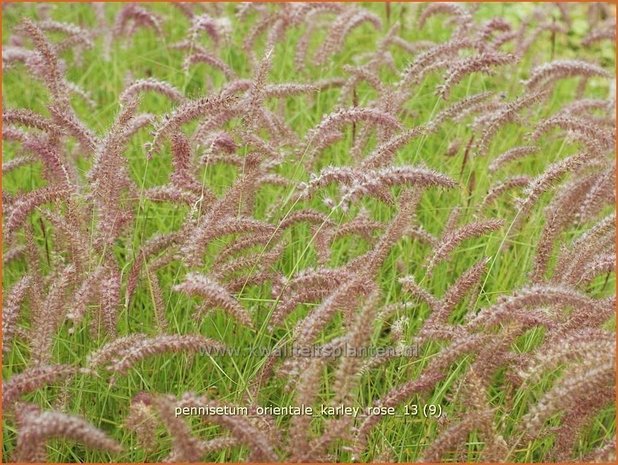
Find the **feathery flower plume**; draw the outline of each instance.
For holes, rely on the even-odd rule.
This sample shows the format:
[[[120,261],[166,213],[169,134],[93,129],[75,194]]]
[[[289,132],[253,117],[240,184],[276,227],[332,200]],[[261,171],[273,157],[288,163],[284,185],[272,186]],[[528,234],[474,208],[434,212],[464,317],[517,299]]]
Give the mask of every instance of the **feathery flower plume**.
[[[150,271],[147,268],[146,273],[150,290],[155,318],[156,326],[160,334],[167,332],[168,324],[165,312],[166,307],[162,289],[158,278],[155,273]]]
[[[421,40],[410,42],[404,39],[398,35],[392,35],[387,39],[387,44],[391,44],[401,48],[413,55],[416,55],[436,45],[436,43],[432,41],[428,40]]]
[[[32,275],[25,275],[14,285],[8,294],[2,308],[2,348],[3,354],[6,354],[9,350],[17,328],[17,321],[19,317],[22,303],[27,296],[27,292],[33,281]],[[4,389],[5,394],[7,387],[5,383]],[[4,405],[6,409],[7,404],[5,400]],[[3,257],[5,259],[6,252]]]
[[[581,42],[582,46],[588,47],[596,43],[604,40],[608,40],[614,42],[616,41],[616,29],[615,18],[612,23],[608,23],[607,27],[603,27],[590,31],[584,38]]]
[[[220,251],[213,264],[213,269],[221,265],[233,257],[254,247],[261,247],[263,248],[267,246],[272,242],[276,242],[278,238],[267,232],[265,233],[261,233],[253,234],[245,238],[236,241]]]
[[[310,84],[298,83],[270,84],[264,85],[264,93],[267,98],[284,98],[292,96],[315,93],[321,90],[320,84],[324,84],[324,87],[332,86],[333,82],[320,83],[319,82]]]
[[[465,98],[464,98],[449,106],[443,110],[426,123],[427,129],[431,132],[435,132],[446,122],[452,120],[459,121],[470,113],[477,112],[487,111],[492,102],[486,102],[486,100],[493,96],[494,92],[482,92]]]
[[[307,346],[313,343],[315,338],[336,312],[341,310],[345,313],[350,313],[355,306],[358,299],[369,294],[371,290],[375,287],[374,283],[365,281],[363,275],[344,283],[334,292],[316,309],[312,312],[303,320],[298,323],[294,331],[294,338],[297,344],[301,347]]]
[[[364,195],[371,195],[380,198],[384,198],[384,190],[396,185],[405,185],[410,184],[424,188],[433,187],[452,188],[456,186],[455,182],[447,176],[432,170],[424,168],[418,168],[407,166],[392,166],[394,167],[383,168],[379,170],[365,172],[353,181],[352,185],[347,189],[342,199],[343,205],[348,205],[356,199]],[[387,195],[386,199],[390,199]]]
[[[353,388],[359,377],[362,359],[358,354],[362,353],[362,349],[367,346],[367,341],[371,339],[371,335],[374,328],[366,322],[374,320],[377,311],[379,294],[377,290],[372,293],[368,296],[361,309],[355,317],[345,338],[345,343],[346,351],[341,359],[334,377],[333,386],[333,397],[331,403],[334,405],[343,404],[347,404],[353,400]]]
[[[483,122],[481,134],[476,144],[478,154],[483,155],[488,151],[491,140],[500,129],[505,125],[516,120],[519,114],[523,109],[527,108],[543,99],[548,95],[548,91],[538,91],[525,94],[514,101],[505,104],[494,112],[490,113],[485,121]]]
[[[399,209],[396,215],[387,228],[385,232],[372,250],[364,256],[358,259],[360,266],[364,268],[368,276],[374,276],[383,264],[388,254],[397,241],[401,239],[407,228],[420,200],[420,196],[421,190],[414,190],[410,189],[404,191],[399,198]],[[349,267],[355,267],[354,262],[350,262]]]
[[[524,191],[524,197],[518,201],[518,207],[519,211],[516,224],[520,224],[533,205],[541,195],[549,189],[561,178],[567,173],[575,171],[586,163],[589,154],[583,153],[573,155],[551,165],[540,175],[531,181]]]
[[[100,312],[100,318],[107,334],[114,336],[117,331],[117,325],[118,313],[121,303],[121,278],[120,271],[111,263],[106,266],[105,273],[100,282],[100,297],[101,301]]]
[[[257,125],[261,122],[268,124],[270,122],[266,111],[262,108],[265,96],[264,93],[264,88],[273,64],[273,47],[267,49],[262,58],[259,62],[254,72],[254,75],[249,87],[248,97],[248,106],[244,120],[251,125]]]
[[[22,142],[26,141],[29,136],[26,132],[18,128],[10,127],[6,125],[3,125],[2,132],[2,140],[9,142]]]
[[[299,305],[303,303],[316,302],[326,298],[347,280],[351,278],[351,274],[345,271],[339,270],[320,269],[312,272],[307,271],[301,274],[289,282],[273,287],[273,295],[276,296],[279,302],[269,321],[269,330],[273,330],[278,325]]]
[[[553,20],[549,20],[546,14],[539,12],[534,19],[540,23],[536,27],[530,28],[530,20],[523,23],[516,35],[515,51],[520,56],[525,56],[543,33],[551,33],[551,35],[554,39],[559,34],[566,34],[569,32],[569,28]]]
[[[413,276],[407,276],[399,279],[399,283],[401,284],[404,291],[409,293],[420,299],[426,303],[432,311],[437,311],[440,307],[440,301],[436,298],[429,292],[418,284]]]
[[[573,242],[570,247],[564,247],[561,254],[558,258],[558,262],[554,270],[554,280],[558,282],[565,283],[576,284],[579,278],[578,277],[585,267],[585,264],[590,261],[599,250],[607,250],[609,246],[614,244],[615,226],[615,214],[611,214],[602,219],[589,230]]]
[[[321,383],[321,378],[325,364],[325,359],[322,357],[316,357],[310,362],[308,367],[300,375],[295,387],[295,404],[309,406],[314,404],[317,399],[319,391],[318,387]],[[302,456],[306,456],[308,447],[311,416],[307,415],[296,415],[291,418],[289,432],[289,452],[291,456],[291,460],[299,461]]]
[[[371,220],[367,214],[362,211],[357,217],[341,225],[334,230],[332,232],[329,236],[329,242],[331,242],[346,235],[355,234],[369,240],[373,239],[374,232],[384,228],[383,223]]]
[[[236,78],[236,74],[224,61],[212,54],[205,52],[197,52],[191,54],[186,57],[183,63],[183,67],[188,70],[190,66],[199,63],[204,63],[209,65],[215,68],[220,70],[225,76],[229,80],[233,80]]]
[[[604,69],[597,65],[579,60],[557,60],[544,64],[533,69],[528,80],[524,81],[524,85],[531,91],[547,86],[554,83],[560,79],[576,76],[590,77],[597,76],[608,78],[612,76]]]
[[[555,441],[553,446],[552,455],[557,460],[563,460],[568,459],[576,454],[577,447],[587,426],[600,414],[615,401],[615,389],[612,387],[606,387],[598,390],[595,396],[589,396],[581,400],[579,404],[565,417],[560,425],[556,428],[554,433]]]
[[[219,342],[197,335],[161,335],[151,338],[146,338],[134,341],[134,345],[123,348],[115,353],[113,359],[107,369],[115,373],[125,374],[138,362],[145,358],[167,352],[203,352],[207,353],[213,350],[223,350],[224,346]]]
[[[66,199],[72,194],[71,190],[65,188],[51,187],[46,187],[21,195],[14,203],[11,209],[11,213],[6,222],[4,229],[6,239],[9,243],[14,235],[17,229],[23,225],[29,215],[38,207],[47,203]]]
[[[340,130],[343,125],[351,123],[365,122],[384,127],[396,129],[400,129],[401,125],[392,115],[375,109],[369,108],[352,107],[347,109],[341,109],[324,117],[319,124],[308,132],[305,138],[309,144],[319,140],[326,134],[336,130]]]
[[[63,77],[63,70],[59,63],[55,48],[48,40],[38,26],[26,18],[23,24],[23,28],[32,39],[42,59],[41,63],[37,64],[37,70],[35,74],[39,75],[49,89],[53,99],[48,107],[50,112],[54,117],[55,126],[64,128],[70,134],[74,135],[88,152],[92,152],[97,142],[96,138],[92,132],[82,124],[70,105],[68,94],[71,87]],[[43,120],[35,116],[23,113],[12,115],[18,123],[21,119],[23,123],[40,124]]]
[[[158,395],[148,397],[149,404],[156,409],[159,416],[173,438],[172,447],[172,452],[166,461],[175,462],[199,462],[205,453],[202,442],[192,434],[190,427],[183,418],[179,417],[175,414],[175,410],[177,402],[173,397],[169,396]]]
[[[88,238],[81,227],[81,219],[78,213],[71,212],[71,208],[75,205],[69,204],[69,210],[65,216],[48,210],[43,210],[39,213],[50,222],[54,229],[54,234],[66,244],[66,248],[71,257],[74,261],[76,272],[79,273],[86,269],[90,261],[90,246]]]
[[[124,6],[118,14],[117,14],[113,28],[114,36],[120,36],[125,35],[132,36],[135,32],[137,27],[147,27],[151,28],[156,32],[158,36],[162,35],[161,23],[162,19],[157,15],[140,6],[137,4],[132,3]]]
[[[277,229],[284,230],[298,223],[305,222],[321,225],[330,226],[334,226],[333,222],[329,220],[328,216],[318,211],[307,209],[293,212],[285,216],[281,221]]]
[[[582,458],[582,461],[594,463],[612,463],[616,461],[616,447],[617,441],[615,436],[610,439],[597,448],[593,450]]]
[[[91,129],[72,108],[74,101],[96,121],[101,95],[68,80],[97,54],[83,52],[97,42],[104,60],[111,64],[113,36],[124,49],[138,33],[165,38],[164,8],[127,3],[114,11],[117,26],[108,23],[106,5],[92,4],[95,29],[58,21],[48,5],[34,8],[38,21],[25,20],[7,33],[2,67],[15,81],[35,79],[47,95],[36,108],[5,108],[2,118],[7,190],[3,196],[7,288],[3,307],[4,399],[10,433],[6,447],[13,459],[44,461],[48,438],[60,438],[51,459],[72,455],[62,439],[90,437],[91,445],[108,439],[86,423],[52,415],[81,407],[68,399],[77,374],[116,379],[173,357],[228,354],[227,346],[199,334],[172,334],[169,303],[194,302],[193,321],[219,309],[230,334],[263,325],[274,345],[242,383],[228,394],[249,407],[249,415],[207,415],[189,420],[177,414],[178,407],[223,407],[221,385],[207,378],[209,396],[130,393],[118,410],[130,413],[122,425],[112,417],[111,428],[127,428],[122,441],[138,445],[125,456],[191,462],[236,456],[253,461],[325,461],[397,458],[378,427],[387,416],[369,408],[444,401],[445,411],[421,448],[402,453],[410,459],[503,461],[520,459],[531,450],[543,460],[615,459],[615,439],[591,424],[605,419],[615,399],[615,213],[615,81],[607,63],[579,61],[600,54],[601,41],[615,36],[615,21],[609,6],[538,5],[520,18],[488,15],[476,6],[439,3],[376,10],[336,3],[246,4],[232,10],[217,4],[181,4],[171,9],[186,31],[165,56],[182,71],[192,96],[157,77],[158,69],[142,62],[118,92],[119,110],[110,127]],[[291,416],[288,422],[256,411],[272,392],[299,405],[360,406],[361,416]],[[533,241],[491,240],[489,250],[502,243],[493,258],[473,257],[489,239],[479,235],[508,228],[514,234],[532,217],[544,219]],[[423,29],[441,24],[453,31],[443,44],[408,32],[410,13]],[[72,363],[52,365],[86,337],[90,343],[83,369]],[[589,23],[580,50],[564,56],[574,21]],[[138,112],[147,92],[173,108],[164,116]],[[493,76],[471,84],[468,97],[444,102],[476,70]],[[572,102],[552,93],[563,78],[574,78]],[[540,142],[557,142],[557,160],[544,167]],[[161,152],[161,159],[139,162],[132,143],[145,137],[148,157]],[[451,281],[430,278],[451,256]],[[384,355],[361,359],[368,342],[389,349]],[[314,68],[337,55],[341,60],[320,79]],[[524,170],[477,184],[475,179],[510,168]],[[53,413],[19,402],[31,398],[55,405]],[[421,85],[430,75],[438,80],[438,98]],[[398,367],[410,368],[400,378],[374,383]],[[504,269],[516,257],[528,258],[530,268]],[[430,169],[441,156],[452,165],[443,174]],[[288,65],[299,71],[296,79],[277,79]],[[365,52],[350,42],[364,28]],[[436,233],[436,203],[447,218]],[[529,79],[522,86],[508,86],[515,74]],[[148,334],[131,332],[139,321],[147,322]],[[317,350],[312,358],[284,348]],[[234,369],[234,361],[222,358],[220,370]],[[492,157],[487,161],[471,158],[472,151]],[[72,458],[84,459],[83,447],[76,447]],[[432,187],[453,189],[442,197]]]
[[[135,80],[133,83],[126,87],[119,97],[120,104],[127,105],[131,103],[140,93],[150,91],[165,96],[174,102],[179,103],[183,103],[186,99],[180,91],[170,84],[164,81],[158,80],[154,78]]]
[[[492,220],[480,221],[467,224],[453,231],[446,231],[446,233],[435,248],[433,253],[427,262],[426,271],[429,276],[437,264],[448,257],[453,250],[462,242],[473,237],[477,237],[500,229],[504,224],[504,220],[494,219]]]
[[[543,376],[565,363],[579,363],[584,359],[591,357],[595,353],[611,353],[615,348],[615,342],[611,333],[605,330],[599,329],[584,328],[559,340],[555,341],[550,344],[544,344],[543,351],[534,355],[520,371],[519,375],[526,383],[535,383],[541,380]]]
[[[615,143],[615,132],[599,126],[591,124],[589,120],[582,119],[567,115],[557,115],[543,121],[537,126],[535,130],[530,136],[531,140],[536,141],[546,132],[552,128],[556,127],[582,134],[585,138],[598,141],[601,148],[613,148]]]
[[[102,57],[104,62],[109,62],[111,58],[111,50],[113,39],[113,33],[112,29],[109,25],[106,16],[106,5],[102,2],[92,2],[92,6],[96,20],[96,24],[100,31],[102,31],[103,43]]]
[[[176,131],[180,130],[181,126],[192,120],[205,116],[212,115],[225,114],[229,113],[229,108],[233,99],[229,97],[214,96],[216,97],[205,97],[195,100],[191,100],[184,103],[178,107],[170,114],[165,116],[155,129],[152,140],[147,146],[148,155],[152,155],[159,147],[163,138]]]
[[[580,286],[584,286],[590,283],[595,278],[600,275],[615,272],[616,268],[616,254],[599,254],[588,263],[580,275],[577,284]]]
[[[412,129],[404,131],[388,140],[379,146],[361,162],[360,166],[363,168],[372,169],[379,168],[389,163],[397,151],[408,143],[413,139],[426,133],[426,127],[422,126],[418,126]]]
[[[88,369],[94,369],[104,364],[117,357],[119,353],[130,349],[148,338],[146,335],[138,333],[132,333],[132,334],[115,339],[88,355],[86,365]]]
[[[4,124],[13,125],[17,124],[51,133],[56,133],[61,132],[61,128],[52,121],[37,113],[27,109],[21,109],[17,108],[9,109],[3,109],[2,119]]]
[[[477,35],[478,48],[481,50],[491,49],[491,48],[495,49],[503,43],[504,36],[512,31],[512,27],[508,22],[501,18],[495,17],[484,23]],[[504,33],[492,41],[492,35],[497,32],[501,32]],[[496,44],[496,40],[498,40],[498,44]],[[487,45],[489,42],[489,48]]]
[[[226,279],[243,270],[251,272],[258,269],[264,270],[277,261],[281,254],[283,248],[283,244],[278,244],[269,251],[261,250],[258,254],[238,257],[220,265],[214,274],[218,278]]]
[[[158,442],[156,431],[158,423],[152,403],[151,396],[142,392],[134,396],[131,400],[128,415],[124,418],[123,427],[136,435],[138,445],[148,453],[151,453],[157,450]]]
[[[418,20],[418,24],[419,28],[423,28],[428,19],[432,16],[438,14],[446,14],[454,17],[454,19],[458,26],[456,33],[457,36],[464,34],[468,28],[472,26],[472,16],[465,7],[456,3],[437,2],[433,3],[430,3],[423,11]]]
[[[136,254],[132,265],[128,275],[126,290],[127,301],[130,300],[137,286],[142,266],[147,258],[163,251],[173,245],[178,241],[179,237],[178,233],[170,233],[168,234],[158,234],[150,238],[142,245],[140,250]]]
[[[131,222],[133,218],[133,206],[129,204],[124,197],[125,192],[131,192],[135,186],[128,173],[127,160],[122,154],[128,142],[127,134],[124,130],[126,126],[133,118],[137,109],[138,101],[134,99],[122,106],[120,111],[106,136],[97,147],[94,162],[88,174],[88,178],[91,183],[93,200],[97,207],[98,225],[97,243],[111,243]]]
[[[25,245],[17,245],[6,250],[3,254],[2,259],[5,266],[11,262],[18,259],[24,255],[26,249]],[[3,201],[4,205],[6,212],[6,201]],[[3,333],[6,334],[8,333]]]
[[[191,26],[188,32],[192,43],[195,43],[199,32],[204,31],[211,39],[215,45],[218,45],[225,35],[227,26],[224,22],[227,18],[216,19],[205,13],[204,14],[193,16]]]
[[[79,370],[75,367],[70,365],[40,365],[29,368],[18,374],[13,375],[9,380],[3,383],[3,408],[7,411],[12,411],[20,397],[25,394],[57,382],[73,375]]]
[[[63,103],[65,108],[69,106],[61,68],[56,54],[52,45],[38,26],[30,20],[26,18],[23,22],[24,31],[29,35],[40,54],[43,60],[45,68],[44,74],[45,82],[51,93],[53,98],[56,102]]]
[[[407,66],[401,74],[401,79],[397,87],[403,90],[410,86],[410,84],[420,82],[426,72],[431,69],[431,66],[440,61],[452,58],[457,55],[460,50],[474,47],[473,41],[465,38],[457,38],[447,42],[433,47],[421,54],[411,63]],[[402,93],[402,100],[408,96],[407,92]]]
[[[529,432],[541,431],[546,420],[558,411],[563,410],[568,412],[589,396],[591,392],[599,392],[605,387],[615,385],[615,350],[605,354],[597,354],[585,363],[572,369],[548,392],[540,400],[526,415],[522,424]],[[609,397],[608,403],[612,403],[612,397]]]
[[[275,233],[275,227],[270,224],[247,217],[234,217],[220,218],[232,214],[232,209],[240,209],[240,201],[249,196],[250,190],[249,185],[255,182],[255,177],[244,175],[249,179],[239,179],[236,192],[234,188],[224,198],[214,204],[211,208],[211,213],[202,217],[202,221],[196,227],[190,239],[186,242],[181,251],[192,265],[201,263],[203,251],[210,242],[216,238],[232,234],[244,234]]]
[[[560,233],[564,231],[569,225],[575,222],[577,211],[577,207],[583,195],[592,188],[598,181],[598,175],[595,174],[576,179],[564,185],[561,190],[554,198],[546,209],[546,221],[537,246],[534,261],[534,266],[532,274],[532,278],[533,282],[542,282],[554,247],[554,242]]]
[[[49,183],[60,187],[71,188],[76,184],[76,179],[75,172],[70,165],[67,163],[56,139],[52,137],[43,138],[31,137],[22,143],[22,147],[40,158],[44,166],[44,170],[43,175],[48,179]]]
[[[122,453],[122,448],[118,442],[80,417],[67,415],[63,413],[52,411],[41,411],[33,406],[24,406],[19,412],[18,418],[19,430],[17,438],[17,445],[12,458],[15,462],[45,462],[45,443],[52,438],[59,438],[77,441],[91,448],[100,449],[115,453]]]
[[[207,276],[196,273],[191,273],[186,276],[185,281],[181,284],[174,286],[174,291],[182,292],[191,295],[197,295],[205,299],[209,303],[224,310],[241,323],[250,328],[254,327],[251,318],[251,317],[245,308],[240,305],[226,290],[226,289]]]
[[[92,40],[91,35],[87,30],[75,24],[51,20],[50,18],[39,22],[38,25],[43,31],[61,33],[69,37],[59,44],[57,46],[57,51],[61,51],[78,44],[81,44],[88,48],[92,48],[94,44]]]
[[[271,462],[276,461],[277,457],[271,439],[259,428],[253,425],[247,418],[237,415],[207,415],[204,420],[221,426],[229,430],[231,434],[235,437],[242,443],[247,445],[251,451],[250,461],[264,461]],[[214,400],[197,396],[191,393],[185,393],[177,404],[179,407],[200,405],[221,406],[222,404]]]
[[[424,327],[420,332],[423,333],[424,328],[432,326],[439,327],[448,323],[448,318],[457,305],[475,286],[479,285],[481,279],[487,272],[487,266],[489,262],[489,258],[485,257],[467,270],[449,287],[440,301],[436,311],[432,313],[426,321]]]
[[[155,125],[156,118],[153,114],[145,113],[143,114],[135,115],[131,121],[127,122],[124,132],[124,137],[129,139],[133,136],[140,130],[147,127]]]
[[[539,148],[535,146],[519,146],[510,149],[496,157],[489,166],[490,173],[496,171],[505,164],[537,152],[538,152]]]
[[[329,166],[322,169],[319,175],[312,174],[309,182],[299,184],[298,187],[301,198],[308,198],[321,187],[325,186],[331,183],[337,183],[346,185],[350,185],[357,176],[358,178],[358,171],[349,167],[339,167]]]
[[[451,64],[449,67],[442,84],[438,86],[437,93],[445,100],[448,96],[451,88],[469,74],[475,72],[479,72],[490,73],[493,66],[500,66],[513,63],[516,61],[515,55],[498,52],[486,52],[479,55],[459,60]]]
[[[347,8],[342,12],[332,24],[326,39],[319,49],[316,53],[313,60],[316,65],[323,65],[331,56],[339,51],[343,45],[346,38],[352,29],[365,22],[372,24],[376,29],[380,29],[382,25],[380,18],[366,10],[354,8]]]
[[[570,307],[577,308],[600,309],[600,303],[589,297],[579,292],[564,286],[539,285],[525,288],[515,293],[511,296],[503,298],[491,307],[482,310],[470,321],[469,325],[470,329],[477,328],[481,326],[486,327],[500,323],[504,317],[510,318],[514,318],[518,317],[525,321],[526,317],[521,310],[530,307],[556,306],[560,308]]]
[[[76,328],[82,321],[86,314],[88,304],[92,302],[96,296],[100,294],[100,283],[104,276],[106,269],[104,265],[100,265],[81,279],[81,284],[74,293],[71,307],[67,312],[66,317],[74,326],[69,329],[69,333],[73,334]]]
[[[32,325],[31,342],[32,358],[35,364],[48,364],[52,356],[52,349],[55,334],[65,318],[65,302],[67,295],[67,291],[74,281],[76,269],[74,265],[69,264],[56,272],[51,281],[46,298],[39,311],[32,314]]]
[[[169,202],[175,204],[184,204],[192,206],[201,201],[199,196],[192,192],[188,192],[179,187],[172,185],[167,185],[163,186],[159,186],[147,189],[143,191],[144,198],[154,202]],[[204,204],[211,203],[209,198]]]

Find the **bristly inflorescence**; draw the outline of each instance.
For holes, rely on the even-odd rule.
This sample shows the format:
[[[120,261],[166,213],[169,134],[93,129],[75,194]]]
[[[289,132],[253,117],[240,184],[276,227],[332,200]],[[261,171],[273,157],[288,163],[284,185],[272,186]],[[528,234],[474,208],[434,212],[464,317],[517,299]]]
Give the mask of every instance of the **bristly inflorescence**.
[[[242,462],[527,462],[615,461],[615,307],[616,227],[615,8],[606,3],[502,5],[443,3],[108,3],[77,5],[3,5],[3,369],[4,451],[13,462]],[[355,414],[322,414],[343,405]],[[299,408],[300,414],[274,414],[277,408]]]

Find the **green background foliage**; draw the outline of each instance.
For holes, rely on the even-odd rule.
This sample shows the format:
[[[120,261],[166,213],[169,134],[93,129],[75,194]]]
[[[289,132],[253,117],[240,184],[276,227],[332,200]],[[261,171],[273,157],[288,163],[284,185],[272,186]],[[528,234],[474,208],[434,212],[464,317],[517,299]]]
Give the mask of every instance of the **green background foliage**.
[[[37,404],[51,409],[62,404],[67,412],[79,414],[121,441],[126,450],[115,461],[157,461],[165,457],[170,438],[161,431],[161,452],[145,454],[122,424],[132,397],[140,391],[179,394],[188,390],[208,394],[225,401],[242,405],[248,386],[266,359],[259,351],[288,341],[295,323],[315,305],[302,305],[274,332],[267,331],[266,322],[276,303],[267,284],[245,289],[237,298],[252,314],[257,330],[241,327],[219,310],[198,321],[192,316],[199,301],[170,290],[184,277],[183,265],[174,261],[159,272],[171,333],[198,333],[255,353],[221,357],[165,355],[148,358],[111,386],[107,378],[80,375],[67,384],[60,383],[27,396]],[[97,106],[91,109],[79,96],[71,99],[77,115],[100,136],[107,131],[119,109],[118,97],[128,80],[152,77],[171,83],[190,98],[206,95],[226,83],[223,74],[202,64],[182,71],[182,52],[169,46],[185,37],[189,22],[178,10],[166,4],[147,4],[148,8],[164,17],[164,35],[140,28],[132,39],[114,40],[110,62],[103,61],[100,37],[91,50],[84,50],[79,67],[71,50],[62,53],[67,65],[67,78],[89,92]],[[477,298],[457,307],[452,322],[525,285],[544,220],[543,208],[552,197],[547,192],[535,208],[525,226],[499,250],[506,238],[499,232],[464,242],[447,262],[440,264],[429,279],[422,266],[430,248],[408,238],[394,246],[380,273],[381,301],[385,304],[409,301],[407,336],[415,335],[430,309],[403,293],[397,277],[411,275],[436,296],[441,296],[453,281],[483,256],[490,257],[489,271]],[[452,208],[462,208],[461,224],[473,221],[479,205],[493,184],[513,174],[538,175],[552,163],[576,152],[560,133],[552,133],[539,142],[541,151],[491,175],[486,168],[494,156],[520,143],[533,122],[524,127],[512,123],[501,130],[490,146],[489,156],[464,159],[464,149],[472,134],[468,124],[449,122],[434,135],[415,139],[398,152],[395,164],[426,165],[457,180],[461,188],[446,191],[431,189],[423,194],[417,218],[428,231],[439,236]],[[434,96],[441,77],[434,72],[420,84],[407,104],[406,127],[424,123],[453,102],[485,90],[503,93],[507,101],[518,97],[531,66],[553,59],[581,57],[580,40],[588,32],[584,12],[575,17],[570,33],[554,36],[549,32],[540,35],[521,65],[503,67],[496,76],[472,74],[454,88],[447,102]],[[270,83],[310,82],[342,75],[342,66],[359,60],[360,54],[374,49],[382,33],[365,24],[352,31],[343,50],[321,67],[313,66],[310,60],[300,73],[293,68],[294,48],[303,28],[294,28],[276,45]],[[393,417],[381,422],[371,439],[365,459],[371,459],[387,447],[396,461],[414,461],[441,429],[437,419]],[[116,243],[114,253],[126,274],[141,243],[156,233],[178,230],[189,210],[185,207],[138,199],[136,224],[131,236]],[[442,345],[434,343],[422,347],[417,358],[396,359],[361,380],[357,402],[364,407],[393,387],[418,375]],[[432,17],[422,30],[416,26],[420,5],[392,3],[388,19],[384,3],[362,5],[379,15],[386,25],[400,23],[400,35],[407,40],[446,41],[451,33],[440,17]],[[132,140],[126,155],[132,177],[141,189],[165,184],[172,169],[169,145],[148,160],[143,146],[150,138],[148,130],[141,130]],[[47,115],[48,91],[19,65],[3,74],[3,107],[26,108]],[[512,431],[535,399],[545,392],[559,373],[548,373],[540,384],[515,393],[504,392],[498,375],[491,401],[506,431]],[[312,96],[285,99],[286,122],[302,135],[334,107],[339,92],[334,88]],[[296,184],[309,178],[301,161],[291,158],[278,171],[293,182],[289,188],[266,185],[259,191],[254,216],[263,220],[277,199],[291,199],[272,215],[276,221],[297,207],[292,202]],[[317,264],[310,227],[301,223],[284,232],[285,252],[276,267],[288,276]],[[119,321],[119,335],[137,332],[155,335],[152,291],[143,279],[134,298],[123,307]],[[53,360],[58,363],[83,363],[87,355],[107,340],[93,338],[86,324],[71,335],[64,326],[54,342]],[[448,377],[427,397],[410,401],[442,405],[447,418],[466,414],[462,407],[450,402],[469,360],[462,359],[453,366]],[[250,78],[251,70],[240,47],[252,20],[246,21],[232,21],[232,40],[221,48],[219,56],[240,76]],[[39,163],[22,166],[3,177],[3,193],[26,192],[45,185]],[[108,461],[108,455],[63,441],[51,441],[50,461]],[[583,454],[615,434],[614,408],[595,418],[580,443]],[[535,8],[534,4],[480,4],[474,18],[479,21],[498,16],[516,24]],[[96,19],[89,4],[50,4],[52,19],[96,28]],[[397,209],[368,198],[352,206],[350,212],[331,211],[331,219],[342,224],[364,207],[375,220],[387,222]],[[329,266],[339,266],[369,250],[369,243],[353,236],[335,241]],[[535,121],[550,116],[573,96],[578,80],[569,79],[559,82],[547,105],[530,115]],[[219,165],[202,168],[200,178],[221,196],[238,174],[236,167]],[[347,129],[345,138],[323,152],[316,167],[349,164],[353,132]],[[37,4],[18,4],[3,9],[3,44],[23,17],[37,18]],[[3,379],[22,371],[28,362],[29,348],[18,340],[3,360]],[[263,405],[289,405],[293,399],[281,382],[273,382],[261,389],[257,402]],[[552,438],[543,438],[513,452],[517,461],[544,461]],[[484,214],[490,218],[514,220],[514,191],[495,202]],[[160,95],[146,94],[140,104],[140,111],[161,115],[170,111],[174,105]],[[54,250],[47,224],[35,213],[30,220],[40,250]],[[615,275],[595,279],[587,291],[593,298],[611,295],[615,286]],[[614,68],[614,47],[605,42],[593,48],[595,60],[607,68]],[[516,350],[525,354],[542,341],[542,330],[533,330],[517,340]],[[5,292],[27,269],[21,260],[4,269],[3,284]],[[207,461],[239,461],[248,455],[242,446],[207,456]],[[14,425],[4,419],[3,446],[5,457],[16,443]],[[372,341],[377,346],[387,345],[390,322],[378,322]],[[607,98],[607,81],[591,80],[586,96]],[[377,97],[374,90],[362,83],[357,90],[359,106]],[[208,270],[215,252],[225,247],[227,240],[217,240],[209,246],[203,270]],[[393,60],[401,70],[412,58],[400,48],[392,48]],[[212,437],[221,429],[195,421],[195,431],[202,437]],[[341,323],[336,319],[322,335],[324,342],[342,333]],[[3,160],[9,160],[21,153],[16,143],[4,143]],[[322,197],[336,192],[333,186],[306,204],[325,212]],[[466,459],[477,460],[481,444],[469,441]],[[111,23],[122,5],[110,3],[105,10]],[[325,30],[317,30],[308,55],[324,40]],[[79,158],[80,174],[84,180],[91,163]],[[453,157],[446,154],[450,144],[457,141],[461,147]],[[339,447],[336,459],[349,462],[350,453]],[[397,74],[384,72],[381,78],[388,83],[396,82]],[[562,241],[578,236],[582,231],[567,230]],[[232,18],[235,5],[225,4]],[[276,421],[285,425],[287,417]]]

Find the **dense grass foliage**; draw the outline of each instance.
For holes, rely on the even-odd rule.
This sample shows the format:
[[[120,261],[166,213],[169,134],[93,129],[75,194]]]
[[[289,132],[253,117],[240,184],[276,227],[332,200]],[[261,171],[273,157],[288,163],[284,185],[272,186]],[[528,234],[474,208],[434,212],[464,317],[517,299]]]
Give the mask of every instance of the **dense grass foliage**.
[[[605,4],[122,4],[3,4],[3,453],[11,461],[448,461],[610,461],[615,459],[615,9]],[[322,407],[348,407],[344,414],[323,415]],[[314,407],[314,414],[284,411],[292,406]],[[208,415],[191,407],[220,408]]]

